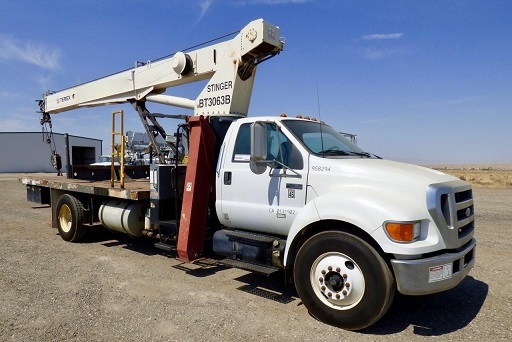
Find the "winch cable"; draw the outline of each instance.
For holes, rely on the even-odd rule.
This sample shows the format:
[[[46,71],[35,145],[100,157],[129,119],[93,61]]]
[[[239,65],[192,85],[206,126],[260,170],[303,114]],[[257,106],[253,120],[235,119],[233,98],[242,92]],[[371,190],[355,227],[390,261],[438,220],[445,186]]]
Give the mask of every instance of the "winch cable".
[[[51,163],[53,167],[57,170],[59,176],[62,175],[61,170],[62,166],[61,157],[57,152],[55,140],[53,135],[52,124],[50,116],[48,113],[42,113],[40,120],[40,123],[42,126],[43,141],[49,144],[51,153]]]

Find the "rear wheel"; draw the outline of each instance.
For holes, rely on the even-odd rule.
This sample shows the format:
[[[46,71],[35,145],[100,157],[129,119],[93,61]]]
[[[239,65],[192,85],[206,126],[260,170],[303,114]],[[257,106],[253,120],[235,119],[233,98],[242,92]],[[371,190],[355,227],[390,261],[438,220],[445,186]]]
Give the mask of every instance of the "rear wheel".
[[[79,242],[85,235],[87,229],[83,226],[84,214],[84,209],[82,203],[72,195],[64,194],[59,197],[56,208],[57,220],[57,227],[60,235],[63,240],[71,242]]]
[[[360,330],[373,324],[385,314],[393,299],[395,292],[395,284],[393,276],[383,259],[369,244],[357,237],[347,233],[335,231],[328,231],[313,236],[302,245],[297,255],[294,268],[294,280],[297,291],[305,306],[313,316],[325,323],[349,330]]]

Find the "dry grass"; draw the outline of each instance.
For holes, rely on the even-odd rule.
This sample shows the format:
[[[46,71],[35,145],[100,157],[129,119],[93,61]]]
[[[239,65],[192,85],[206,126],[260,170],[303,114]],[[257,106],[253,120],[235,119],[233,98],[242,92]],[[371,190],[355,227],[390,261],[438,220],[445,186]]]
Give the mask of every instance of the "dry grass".
[[[512,165],[508,164],[503,164],[499,165],[495,165],[489,166],[483,165],[477,166],[479,165],[439,166],[430,166],[433,168],[446,173],[450,174],[468,182],[471,183],[474,188],[495,188],[493,189],[501,188],[505,189],[508,188],[512,188]]]

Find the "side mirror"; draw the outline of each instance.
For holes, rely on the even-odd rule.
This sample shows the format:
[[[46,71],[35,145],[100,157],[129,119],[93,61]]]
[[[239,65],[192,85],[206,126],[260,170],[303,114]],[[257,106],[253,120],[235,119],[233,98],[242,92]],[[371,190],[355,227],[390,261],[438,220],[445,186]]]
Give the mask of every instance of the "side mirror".
[[[256,174],[261,174],[265,172],[267,168],[267,135],[267,124],[263,122],[254,122],[251,126],[251,134],[250,139],[251,143],[250,166],[251,171]]]

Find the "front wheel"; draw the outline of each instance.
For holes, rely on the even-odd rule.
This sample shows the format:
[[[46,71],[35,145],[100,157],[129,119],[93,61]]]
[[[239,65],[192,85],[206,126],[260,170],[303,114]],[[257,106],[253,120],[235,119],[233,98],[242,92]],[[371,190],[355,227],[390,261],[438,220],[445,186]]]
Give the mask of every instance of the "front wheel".
[[[57,223],[57,227],[60,235],[63,240],[71,242],[79,242],[85,235],[87,229],[83,226],[84,214],[84,208],[81,202],[73,196],[67,194],[63,194],[58,198],[56,209]]]
[[[348,330],[360,330],[373,324],[385,314],[393,299],[395,292],[395,286],[394,277],[383,259],[369,244],[357,237],[347,233],[335,231],[326,231],[313,236],[304,243],[299,250],[294,267],[294,279],[296,288],[300,298],[311,314],[322,322]]]

